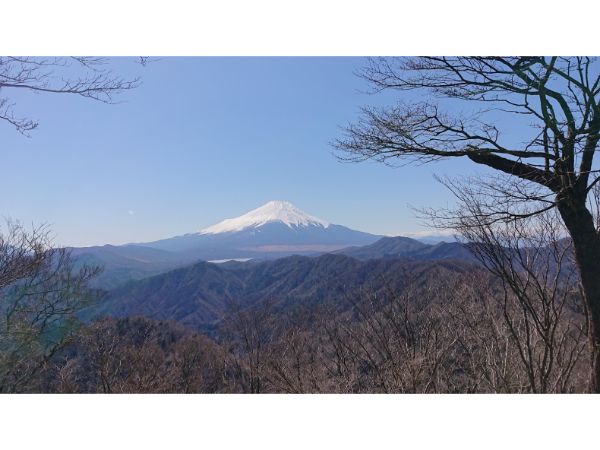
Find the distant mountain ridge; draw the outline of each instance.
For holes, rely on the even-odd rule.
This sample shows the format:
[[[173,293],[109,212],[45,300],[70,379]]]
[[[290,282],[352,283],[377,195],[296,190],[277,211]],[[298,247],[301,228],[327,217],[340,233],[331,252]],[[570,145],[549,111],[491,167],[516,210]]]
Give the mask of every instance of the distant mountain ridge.
[[[399,236],[397,237],[384,237],[373,243],[368,245],[343,249],[339,250],[333,253],[347,255],[362,260],[385,258],[405,258],[421,260],[456,260],[477,263],[478,261],[469,249],[467,245],[457,242],[442,242],[435,244],[427,244],[412,238]]]

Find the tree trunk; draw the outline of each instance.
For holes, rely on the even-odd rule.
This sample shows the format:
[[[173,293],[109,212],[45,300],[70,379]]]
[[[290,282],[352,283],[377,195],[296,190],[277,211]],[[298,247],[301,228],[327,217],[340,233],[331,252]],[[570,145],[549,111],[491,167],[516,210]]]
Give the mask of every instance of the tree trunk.
[[[594,218],[585,205],[585,200],[574,202],[570,199],[563,199],[558,201],[558,208],[572,239],[574,247],[576,260],[580,273],[582,286],[590,317],[591,338],[593,353],[591,388],[593,392],[600,393],[600,237],[594,223]]]

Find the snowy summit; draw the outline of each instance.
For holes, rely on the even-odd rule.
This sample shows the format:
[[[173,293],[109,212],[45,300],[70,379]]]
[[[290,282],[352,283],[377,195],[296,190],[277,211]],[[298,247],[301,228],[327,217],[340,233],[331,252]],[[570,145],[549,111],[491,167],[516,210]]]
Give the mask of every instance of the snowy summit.
[[[299,209],[289,202],[283,201],[270,201],[264,205],[241,216],[225,220],[207,228],[201,230],[199,234],[217,234],[222,233],[237,232],[251,228],[256,228],[265,224],[275,222],[279,222],[284,224],[291,228],[316,226],[324,228],[328,228],[330,224],[327,222],[310,215]]]

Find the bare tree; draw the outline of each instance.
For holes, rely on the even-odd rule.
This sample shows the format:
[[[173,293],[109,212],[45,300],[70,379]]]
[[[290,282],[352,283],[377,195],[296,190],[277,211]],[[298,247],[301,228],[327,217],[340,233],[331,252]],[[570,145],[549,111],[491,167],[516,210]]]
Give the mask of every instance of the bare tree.
[[[275,328],[271,302],[267,301],[245,307],[238,303],[233,301],[228,304],[228,309],[221,326],[221,332],[228,350],[237,362],[238,372],[243,379],[243,386],[251,393],[260,393],[265,391],[266,366],[269,356],[269,345],[272,341]]]
[[[279,316],[276,321],[276,329],[272,340],[269,344],[268,358],[266,362],[266,377],[268,381],[270,390],[275,392],[292,393],[307,393],[346,392],[349,390],[344,386],[340,389],[339,379],[330,376],[327,369],[331,364],[330,355],[323,351],[320,332],[328,321],[335,313],[322,305],[306,305],[302,304],[294,307]]]
[[[42,227],[29,232],[20,225],[9,221],[5,234],[0,235],[0,392],[20,392],[29,389],[32,382],[40,373],[54,354],[69,342],[77,328],[78,321],[77,313],[98,298],[98,293],[88,287],[88,283],[100,270],[96,267],[83,265],[76,268],[67,250],[53,248],[47,231]]]
[[[422,285],[415,280],[409,280],[405,289],[399,292],[389,288],[377,293],[365,291],[354,297],[347,297],[352,306],[350,314],[338,316],[326,322],[322,327],[325,338],[323,348],[326,354],[321,360],[330,375],[343,392],[427,393],[478,392],[482,390],[482,385],[476,381],[481,372],[474,360],[475,352],[465,352],[462,343],[466,331],[453,312],[459,303],[474,309],[481,303],[482,289],[464,289],[471,285],[469,277],[443,275]],[[482,324],[482,320],[477,320],[477,327]],[[474,339],[465,339],[472,345]]]
[[[40,93],[63,94],[71,94],[107,103],[114,102],[115,96],[127,90],[137,87],[140,83],[138,78],[128,80],[114,74],[110,68],[110,62],[107,58],[91,57],[56,57],[50,58],[28,57],[0,57],[0,120],[6,121],[21,133],[27,135],[38,126],[38,121],[16,111],[16,105],[10,96],[10,91],[23,90]],[[145,65],[148,58],[140,58],[140,64]]]
[[[513,360],[508,366],[516,366],[522,375],[505,385],[507,389],[531,392],[571,392],[594,388],[589,385],[589,374],[593,366],[592,355],[593,342],[589,341],[589,313],[580,291],[577,271],[573,258],[572,244],[554,210],[516,221],[491,224],[481,218],[477,212],[480,208],[476,199],[463,197],[462,208],[466,209],[455,226],[468,242],[471,249],[479,260],[500,282],[499,289],[484,305],[485,316],[493,333],[486,333],[491,339],[487,342],[496,342],[498,348],[505,346],[507,350],[500,350]],[[467,319],[464,323],[467,328],[475,315],[472,311],[465,311],[463,315]],[[497,381],[500,377],[509,382],[506,376],[495,374]]]
[[[451,157],[465,157],[473,162],[496,170],[505,177],[483,183],[483,193],[488,194],[487,209],[482,212],[488,222],[505,221],[510,222],[556,208],[573,242],[576,260],[591,321],[591,332],[595,353],[593,377],[594,391],[600,392],[600,252],[600,235],[588,203],[589,194],[600,179],[594,160],[600,134],[600,74],[598,60],[585,57],[421,57],[417,58],[374,58],[361,74],[376,90],[421,91],[429,93],[428,101],[399,104],[388,108],[365,108],[361,119],[347,128],[346,136],[335,143],[344,159],[359,161],[371,159],[387,163],[406,161],[428,162]],[[530,133],[524,138],[515,138],[512,123],[503,134],[496,124],[501,117],[512,122],[524,119]],[[474,105],[468,114],[446,113],[442,107],[452,101],[462,110]]]
[[[571,284],[549,285],[540,290],[529,287],[513,291],[508,285],[511,279],[501,280],[481,268],[460,274],[440,276],[423,284],[411,281],[401,293],[390,289],[377,293],[366,291],[355,297],[349,297],[352,307],[348,314],[332,314],[329,319],[322,321],[307,340],[319,343],[316,353],[305,343],[297,360],[307,366],[314,360],[318,361],[326,379],[319,379],[320,392],[451,393],[489,392],[498,393],[539,393],[584,392],[589,389],[590,349],[584,312],[581,308],[581,298]],[[305,368],[288,367],[286,379],[294,381],[294,372],[309,373]],[[544,268],[539,259],[532,258],[526,267]],[[310,373],[320,373],[311,367]]]

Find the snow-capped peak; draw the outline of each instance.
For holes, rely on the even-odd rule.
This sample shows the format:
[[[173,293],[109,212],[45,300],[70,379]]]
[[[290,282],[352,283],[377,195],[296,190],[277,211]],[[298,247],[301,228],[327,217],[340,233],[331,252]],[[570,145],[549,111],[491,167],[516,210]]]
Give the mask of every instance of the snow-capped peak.
[[[329,223],[307,214],[288,202],[284,201],[270,201],[264,205],[241,216],[234,218],[225,220],[200,231],[200,234],[215,234],[241,231],[250,228],[255,228],[270,222],[280,222],[291,228],[298,227],[318,226],[325,228],[329,227]]]

